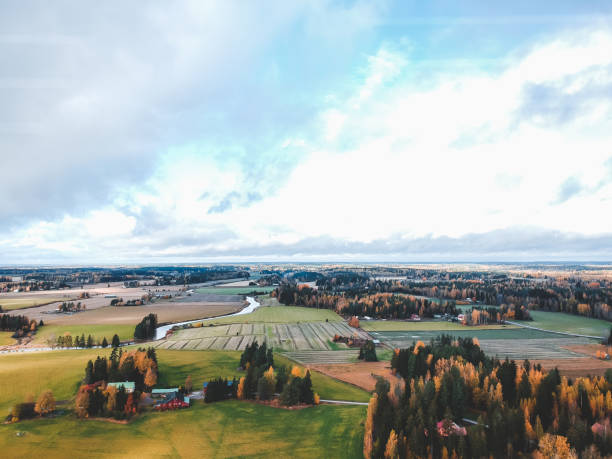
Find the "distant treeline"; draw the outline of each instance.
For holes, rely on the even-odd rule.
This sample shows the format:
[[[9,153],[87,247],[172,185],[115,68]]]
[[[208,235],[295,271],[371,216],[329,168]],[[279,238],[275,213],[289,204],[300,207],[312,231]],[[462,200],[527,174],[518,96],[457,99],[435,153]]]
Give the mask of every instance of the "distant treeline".
[[[27,316],[17,315],[2,314],[0,317],[0,330],[5,331],[13,331],[15,332],[21,330],[25,331],[36,330],[36,321],[30,321]]]
[[[408,295],[396,295],[389,293],[364,294],[351,297],[345,294],[334,294],[314,289],[304,285],[299,286],[285,282],[271,293],[283,304],[319,308],[331,309],[340,314],[395,319],[408,318],[414,314],[424,317],[432,317],[437,314],[447,314],[456,315],[457,311],[454,301],[433,301]]]

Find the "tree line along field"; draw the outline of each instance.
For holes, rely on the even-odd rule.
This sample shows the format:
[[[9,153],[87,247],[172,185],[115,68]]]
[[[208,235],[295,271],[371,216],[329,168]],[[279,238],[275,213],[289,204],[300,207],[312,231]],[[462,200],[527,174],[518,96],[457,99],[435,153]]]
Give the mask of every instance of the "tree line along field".
[[[44,390],[51,389],[56,400],[72,402],[84,374],[84,370],[88,360],[95,359],[97,355],[109,357],[110,349],[84,349],[74,350],[11,354],[0,355],[0,414],[5,413],[16,403],[21,402],[29,395],[36,396]],[[238,371],[240,352],[199,351],[178,351],[158,349],[159,369],[158,387],[169,387],[183,384],[187,376],[191,375],[196,387],[205,381],[218,377],[239,377],[242,373]],[[316,372],[312,372],[313,389],[323,398],[359,401],[368,401],[369,393]],[[275,360],[279,363],[289,366],[294,363],[275,353]]]
[[[159,349],[171,349],[204,350],[208,349],[225,350],[243,350],[254,341],[261,343],[265,342],[276,350],[284,351],[305,350],[332,350],[331,342],[335,335],[348,336],[356,335],[362,338],[369,338],[368,334],[360,330],[349,327],[345,322],[333,321],[329,322],[279,323],[237,323],[229,325],[207,326],[179,330],[164,340],[157,341],[153,345]]]
[[[39,328],[34,338],[34,343],[40,345],[55,344],[58,337],[69,333],[72,337],[84,335],[86,339],[90,334],[96,343],[106,337],[109,344],[116,333],[119,336],[120,340],[125,341],[133,339],[134,331],[134,325],[130,324],[93,324],[91,325],[45,325]]]
[[[337,457],[362,458],[363,440],[363,422],[366,406],[317,406],[299,410],[282,410],[253,403],[231,400],[211,404],[195,403],[190,409],[157,413],[148,413],[138,417],[127,426],[97,421],[81,421],[72,416],[23,422],[0,427],[0,447],[5,457],[32,457],[43,450],[46,457],[66,457],[66,452],[75,457],[235,457]],[[17,431],[26,432],[22,437],[16,438]]]

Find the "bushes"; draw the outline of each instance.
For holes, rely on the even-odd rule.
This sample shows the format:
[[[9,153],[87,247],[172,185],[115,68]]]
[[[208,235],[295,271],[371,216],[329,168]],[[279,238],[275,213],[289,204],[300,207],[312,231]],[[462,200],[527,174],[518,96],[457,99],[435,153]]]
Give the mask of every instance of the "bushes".
[[[224,400],[236,397],[236,389],[237,383],[235,379],[231,381],[222,378],[218,378],[211,381],[209,381],[206,390],[204,401],[208,403]]]
[[[142,321],[135,327],[134,336],[135,339],[150,339],[155,337],[157,325],[157,315],[152,313],[142,319]]]
[[[367,340],[360,348],[358,359],[368,361],[378,361],[376,353],[375,346],[372,340]]]

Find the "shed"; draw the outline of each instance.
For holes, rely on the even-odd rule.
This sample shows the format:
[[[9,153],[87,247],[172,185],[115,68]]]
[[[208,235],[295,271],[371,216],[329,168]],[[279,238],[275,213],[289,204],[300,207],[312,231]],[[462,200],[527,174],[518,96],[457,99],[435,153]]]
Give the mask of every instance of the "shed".
[[[154,398],[160,398],[173,393],[178,392],[178,388],[155,388],[157,389],[152,389],[151,393],[151,397]]]

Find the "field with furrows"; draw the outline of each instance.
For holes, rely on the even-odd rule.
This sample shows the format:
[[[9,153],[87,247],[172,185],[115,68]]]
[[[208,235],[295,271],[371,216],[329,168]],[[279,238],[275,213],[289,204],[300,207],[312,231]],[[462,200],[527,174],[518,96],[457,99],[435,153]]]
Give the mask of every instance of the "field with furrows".
[[[314,350],[306,350],[286,352],[284,355],[293,360],[305,365],[312,364],[333,364],[352,363],[357,361],[359,351],[353,349],[351,350],[332,351]]]
[[[317,350],[347,349],[346,345],[342,344],[331,346],[334,335],[351,336],[357,336],[361,338],[370,338],[367,332],[349,327],[345,322],[305,322],[303,323],[238,323],[223,325],[188,328],[176,331],[165,339],[157,341],[152,345],[160,349],[185,350],[242,350],[249,344],[256,340],[260,343],[264,342],[280,351]]]

